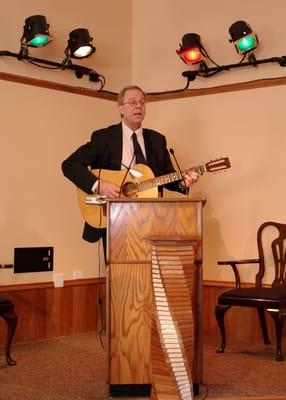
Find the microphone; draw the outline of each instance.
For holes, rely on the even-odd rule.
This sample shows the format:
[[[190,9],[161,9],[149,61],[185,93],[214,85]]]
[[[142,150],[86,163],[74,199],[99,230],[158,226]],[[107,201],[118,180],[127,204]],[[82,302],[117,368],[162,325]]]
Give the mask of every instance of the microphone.
[[[171,155],[172,155],[180,174],[182,180],[184,181],[184,175],[175,155],[174,149],[172,148],[170,148],[169,151]],[[189,192],[189,188],[185,187],[184,188],[186,192],[187,195]]]

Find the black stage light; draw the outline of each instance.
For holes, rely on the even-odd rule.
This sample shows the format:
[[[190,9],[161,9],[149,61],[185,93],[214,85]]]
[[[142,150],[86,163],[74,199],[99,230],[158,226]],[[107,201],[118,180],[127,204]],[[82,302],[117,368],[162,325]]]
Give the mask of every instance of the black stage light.
[[[73,58],[84,58],[90,56],[96,50],[94,46],[92,46],[92,40],[93,40],[90,36],[88,30],[84,28],[74,29],[71,33],[70,31],[67,50],[68,55]]]

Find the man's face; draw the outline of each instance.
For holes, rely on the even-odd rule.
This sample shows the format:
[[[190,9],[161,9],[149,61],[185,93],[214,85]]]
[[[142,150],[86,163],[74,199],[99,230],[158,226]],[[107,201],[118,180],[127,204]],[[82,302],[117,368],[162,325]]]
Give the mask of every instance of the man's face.
[[[145,116],[145,99],[144,95],[140,90],[136,89],[131,89],[126,91],[124,96],[123,103],[119,107],[120,112],[122,116],[122,119],[124,122],[130,129],[135,130],[139,128]]]

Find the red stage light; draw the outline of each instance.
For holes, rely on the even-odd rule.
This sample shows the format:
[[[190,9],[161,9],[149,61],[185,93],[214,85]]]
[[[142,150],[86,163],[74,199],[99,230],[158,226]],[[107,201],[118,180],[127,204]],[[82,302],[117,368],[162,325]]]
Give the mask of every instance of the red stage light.
[[[177,53],[186,64],[195,64],[201,61],[202,61],[203,57],[201,53],[199,48],[190,48],[182,51],[178,51],[177,49]]]

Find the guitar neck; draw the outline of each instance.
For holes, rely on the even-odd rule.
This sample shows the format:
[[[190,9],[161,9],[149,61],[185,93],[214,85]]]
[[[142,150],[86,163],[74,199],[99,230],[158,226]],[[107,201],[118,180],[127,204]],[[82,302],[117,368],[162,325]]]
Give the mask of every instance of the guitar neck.
[[[137,188],[139,192],[163,185],[181,180],[189,171],[190,170],[186,169],[181,172],[177,172],[175,171],[171,173],[150,179],[142,181],[143,182],[138,183]],[[200,166],[196,167],[191,168],[202,176],[205,171],[206,171],[204,166]]]

